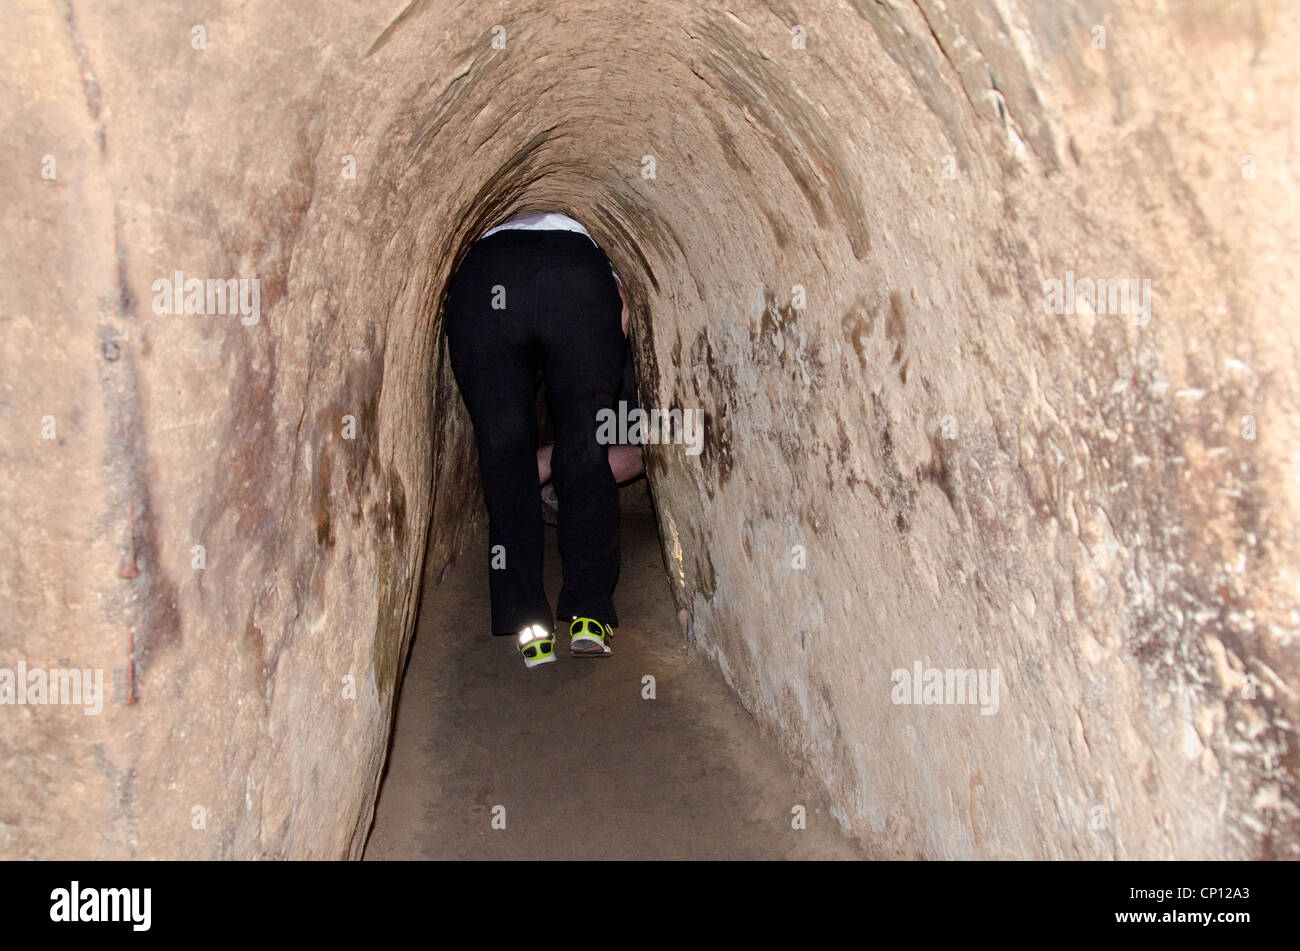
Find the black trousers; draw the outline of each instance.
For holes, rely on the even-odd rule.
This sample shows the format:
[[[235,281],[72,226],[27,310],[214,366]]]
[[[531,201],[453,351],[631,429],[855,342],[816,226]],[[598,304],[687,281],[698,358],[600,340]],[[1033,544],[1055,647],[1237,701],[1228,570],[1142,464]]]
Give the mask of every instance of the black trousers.
[[[474,243],[451,281],[444,311],[451,367],[473,423],[490,523],[488,555],[493,634],[516,634],[534,622],[551,631],[553,621],[542,578],[543,536],[537,466],[536,380],[540,369],[555,435],[551,474],[559,502],[557,533],[564,577],[556,612],[560,619],[583,615],[611,625],[615,620],[611,597],[619,567],[618,490],[608,464],[607,447],[597,442],[598,412],[615,406],[622,382],[626,342],[621,329],[621,300],[607,257],[584,235],[570,231],[504,230]]]

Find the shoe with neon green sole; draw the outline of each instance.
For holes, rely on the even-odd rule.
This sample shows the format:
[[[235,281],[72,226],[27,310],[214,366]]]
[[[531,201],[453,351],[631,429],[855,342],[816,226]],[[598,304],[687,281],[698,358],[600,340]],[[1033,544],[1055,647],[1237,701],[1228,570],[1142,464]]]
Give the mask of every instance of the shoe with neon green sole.
[[[570,644],[571,655],[585,657],[606,657],[612,654],[610,643],[614,633],[609,626],[591,618],[583,617],[575,617],[572,622],[570,628],[571,643]]]
[[[554,642],[555,638],[553,632],[548,632],[539,624],[534,624],[521,631],[518,637],[517,644],[525,663],[528,669],[544,664],[555,662]]]

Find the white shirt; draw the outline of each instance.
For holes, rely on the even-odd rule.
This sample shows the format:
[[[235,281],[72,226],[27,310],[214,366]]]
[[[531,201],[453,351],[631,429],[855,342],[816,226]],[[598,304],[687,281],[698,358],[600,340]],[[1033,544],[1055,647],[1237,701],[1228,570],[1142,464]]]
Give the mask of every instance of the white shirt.
[[[481,235],[480,240],[496,232],[509,229],[528,230],[567,230],[584,234],[595,245],[594,239],[578,221],[566,215],[556,212],[544,212],[518,216],[492,228]],[[621,280],[613,269],[611,261],[611,270],[621,288]]]
[[[577,221],[561,213],[551,212],[543,212],[516,217],[490,229],[481,236],[486,237],[499,231],[509,229],[532,230],[565,230],[578,232],[586,236],[595,243],[585,228]]]

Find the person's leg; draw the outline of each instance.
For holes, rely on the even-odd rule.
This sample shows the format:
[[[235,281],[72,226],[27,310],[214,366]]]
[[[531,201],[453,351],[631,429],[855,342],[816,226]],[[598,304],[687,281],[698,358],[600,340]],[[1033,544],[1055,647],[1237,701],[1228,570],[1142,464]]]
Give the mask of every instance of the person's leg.
[[[537,330],[543,346],[545,382],[556,437],[550,465],[559,504],[558,540],[563,566],[564,583],[557,606],[558,617],[589,617],[609,626],[615,621],[612,593],[619,567],[618,492],[605,447],[597,441],[598,412],[613,407],[620,386],[625,343],[620,325],[621,303],[613,276],[604,255],[579,236],[556,233],[555,253],[537,275]]]
[[[617,485],[621,485],[641,475],[644,471],[644,461],[641,447],[637,445],[614,445],[609,448],[608,457],[611,470]]]
[[[644,461],[641,447],[634,445],[613,445],[608,448],[608,461],[616,484],[621,485],[644,474]],[[551,459],[553,451],[553,443],[539,448],[536,453],[539,485],[543,486],[551,480]]]
[[[609,452],[609,461],[616,483],[622,484],[642,474],[644,470],[644,462],[641,444],[626,444],[611,446]],[[625,348],[618,402],[621,410],[624,405],[629,414],[639,407],[631,345]]]
[[[511,232],[496,235],[471,250],[452,281],[445,310],[449,351],[453,372],[473,423],[489,518],[489,570],[493,634],[513,636],[533,624],[541,624],[548,633],[554,625],[542,581],[543,532],[536,486],[536,431],[534,382],[538,355],[532,329],[534,274]],[[504,289],[504,308],[493,307],[503,300],[499,288]]]

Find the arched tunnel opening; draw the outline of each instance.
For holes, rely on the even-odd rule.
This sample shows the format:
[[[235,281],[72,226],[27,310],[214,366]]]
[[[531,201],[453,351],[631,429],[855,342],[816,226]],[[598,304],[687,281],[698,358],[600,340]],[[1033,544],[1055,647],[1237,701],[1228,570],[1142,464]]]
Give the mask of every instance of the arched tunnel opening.
[[[833,821],[830,804],[812,776],[797,774],[693,648],[689,607],[682,596],[684,563],[697,560],[684,550],[671,514],[657,515],[652,478],[614,462],[613,452],[626,451],[628,425],[644,430],[639,454],[703,454],[703,418],[683,427],[681,406],[664,427],[636,415],[650,402],[623,391],[621,448],[611,447],[610,467],[619,473],[621,570],[614,597],[620,665],[603,671],[588,663],[565,663],[544,679],[511,661],[515,643],[491,644],[486,572],[507,551],[492,547],[483,529],[449,562],[430,561],[417,607],[415,636],[403,676],[389,752],[365,855],[369,859],[448,858],[860,858],[868,854]],[[552,512],[546,537],[547,590],[560,590],[562,559]],[[646,313],[631,303],[628,360],[651,329],[631,315]],[[539,443],[548,443],[546,386],[538,381]],[[438,359],[446,359],[450,340],[443,334]],[[519,830],[499,837],[514,814]],[[559,622],[557,652],[563,648],[564,622]],[[528,208],[526,194],[509,204]],[[632,389],[646,390],[643,372]]]
[[[643,854],[915,858],[1296,858],[1299,847],[1295,739],[1300,483],[1294,80],[1295,10],[1270,4],[835,2],[469,4],[435,0],[338,8],[314,2],[156,13],[126,33],[119,8],[17,0],[3,36],[8,272],[3,299],[0,501],[3,670],[101,672],[101,709],[19,698],[16,676],[0,683],[0,756],[10,777],[0,813],[0,855],[43,858],[351,858],[370,857]],[[623,281],[642,405],[703,411],[703,452],[647,445],[645,481],[624,490],[626,550],[617,605],[628,629],[606,668],[562,664],[543,682],[483,628],[485,520],[472,431],[447,360],[441,317],[448,281],[473,241],[492,225],[528,211],[561,211],[583,223]],[[554,808],[599,817],[584,845],[512,807],[582,769],[582,793]]]

